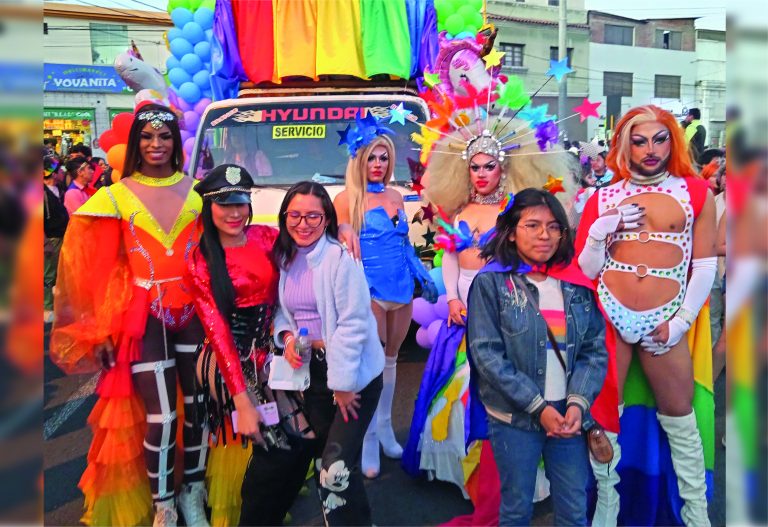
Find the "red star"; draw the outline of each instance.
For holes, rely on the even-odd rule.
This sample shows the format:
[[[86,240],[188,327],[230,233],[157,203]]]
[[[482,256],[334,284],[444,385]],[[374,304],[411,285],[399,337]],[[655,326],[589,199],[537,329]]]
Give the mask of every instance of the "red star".
[[[563,177],[556,178],[551,175],[548,175],[548,181],[544,184],[543,188],[549,192],[554,195],[560,192],[565,192],[565,188],[563,186]]]
[[[591,116],[599,118],[599,113],[598,115],[597,109],[601,104],[601,102],[591,102],[585,97],[583,101],[579,106],[573,108],[573,110],[579,113],[581,123]]]
[[[433,221],[434,216],[434,212],[430,204],[425,206],[421,206],[422,214],[422,219],[424,220]]]

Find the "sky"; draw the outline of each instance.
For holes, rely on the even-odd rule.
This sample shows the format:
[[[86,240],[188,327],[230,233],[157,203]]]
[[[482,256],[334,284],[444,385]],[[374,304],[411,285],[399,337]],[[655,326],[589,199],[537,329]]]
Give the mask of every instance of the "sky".
[[[735,0],[643,0],[639,3],[635,0],[584,0],[586,9],[604,11],[631,18],[660,18],[701,17],[696,23],[696,28],[725,30],[725,6],[727,2],[730,8]],[[165,10],[168,0],[54,0],[72,4],[93,5],[116,8],[149,9],[153,7],[159,10]],[[736,3],[752,3],[751,0],[736,0]],[[765,12],[765,9],[755,10]]]

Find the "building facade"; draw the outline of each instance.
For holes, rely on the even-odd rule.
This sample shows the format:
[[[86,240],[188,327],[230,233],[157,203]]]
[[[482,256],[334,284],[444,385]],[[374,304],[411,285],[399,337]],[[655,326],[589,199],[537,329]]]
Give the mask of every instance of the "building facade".
[[[589,86],[590,100],[603,102],[600,108],[601,120],[587,120],[589,137],[605,138],[623,113],[632,107],[647,104],[656,104],[670,111],[682,119],[688,108],[700,106],[700,98],[697,92],[697,81],[699,70],[697,59],[697,41],[694,18],[639,20],[597,11],[588,11],[588,21],[590,34],[589,55]]]
[[[487,19],[495,25],[498,31],[495,42],[496,48],[506,53],[503,64],[502,73],[521,77],[530,95],[538,91],[533,100],[534,105],[548,104],[550,114],[558,113],[558,85],[554,78],[548,81],[546,73],[550,66],[550,59],[559,60],[559,39],[558,34],[559,0],[487,0]],[[567,29],[566,44],[570,67],[575,71],[566,76],[569,113],[571,108],[579,105],[589,92],[590,34],[584,0],[567,0]],[[569,140],[586,140],[588,136],[587,122],[581,123],[573,117],[558,124]]]
[[[714,147],[725,147],[726,103],[726,31],[699,29],[696,33],[696,63],[697,67],[696,88],[696,104],[702,114],[702,123],[707,130],[707,145]]]
[[[82,143],[92,147],[95,155],[106,155],[98,147],[98,135],[110,128],[113,116],[124,111],[132,111],[134,104],[134,93],[122,80],[112,66],[117,55],[130,50],[132,42],[137,46],[145,62],[163,73],[169,52],[166,46],[165,32],[173,25],[168,13],[156,11],[142,11],[119,8],[106,8],[45,2],[43,10],[43,49],[44,53],[43,98],[44,138],[56,140],[56,151],[65,154],[72,145]]]

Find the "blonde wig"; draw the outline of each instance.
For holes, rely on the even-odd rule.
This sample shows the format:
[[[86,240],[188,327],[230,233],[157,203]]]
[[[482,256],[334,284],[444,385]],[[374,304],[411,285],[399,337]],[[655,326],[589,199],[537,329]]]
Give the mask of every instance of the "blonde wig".
[[[365,198],[367,189],[368,177],[368,158],[373,149],[380,145],[386,149],[389,156],[389,162],[387,170],[384,175],[384,184],[388,185],[392,178],[395,162],[395,148],[391,139],[384,135],[376,137],[372,142],[358,151],[355,157],[351,157],[348,162],[345,179],[345,186],[348,195],[349,215],[354,231],[359,234],[364,224],[364,218],[366,210]]]
[[[549,176],[562,177],[566,192],[556,195],[564,204],[574,192],[574,183],[571,173],[579,169],[578,162],[558,145],[552,147],[545,152],[541,152],[536,142],[533,130],[523,121],[515,119],[506,127],[507,131],[518,130],[516,137],[520,137],[522,146],[518,149],[506,150],[504,160],[501,164],[502,172],[507,175],[504,181],[504,193],[516,193],[526,188],[542,188]],[[448,137],[443,136],[435,143],[427,165],[427,172],[424,177],[425,196],[428,201],[441,208],[451,217],[457,213],[469,202],[471,193],[471,183],[469,173],[469,160],[463,160],[460,154],[466,142],[460,133],[454,131]]]

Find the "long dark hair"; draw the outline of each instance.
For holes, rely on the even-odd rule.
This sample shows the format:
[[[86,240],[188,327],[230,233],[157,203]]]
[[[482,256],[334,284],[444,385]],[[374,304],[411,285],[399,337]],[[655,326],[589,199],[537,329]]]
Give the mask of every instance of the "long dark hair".
[[[212,213],[212,200],[204,200],[201,213],[201,219],[203,227],[199,248],[206,262],[209,272],[211,290],[217,307],[223,318],[228,321],[235,309],[235,290],[226,265],[226,258],[224,249],[220,242],[219,231],[213,222]],[[249,204],[249,214],[247,222],[248,224],[252,215],[252,205]]]
[[[157,104],[147,104],[140,109],[136,114],[129,132],[123,171],[125,177],[131,176],[134,172],[139,171],[141,163],[141,155],[139,149],[141,132],[144,127],[149,121],[139,119],[140,115],[146,112],[159,111],[165,112],[175,115],[172,110],[165,106]],[[183,169],[183,147],[178,120],[177,118],[169,121],[162,121],[167,125],[171,132],[173,139],[173,148],[171,160],[172,169],[177,172]]]
[[[338,223],[336,213],[331,199],[325,188],[320,184],[309,181],[304,181],[295,184],[288,190],[281,205],[278,218],[279,234],[275,241],[273,248],[273,258],[276,265],[285,269],[293,260],[296,253],[296,246],[287,229],[286,220],[286,212],[289,205],[296,195],[311,195],[320,199],[325,217],[327,221],[326,234],[334,239],[338,239]]]
[[[574,256],[574,249],[571,231],[567,228],[568,224],[567,216],[563,207],[560,203],[550,192],[535,188],[527,188],[516,194],[514,198],[514,203],[510,210],[498,217],[495,228],[496,234],[485,246],[481,253],[481,257],[487,259],[494,259],[504,266],[511,266],[513,270],[518,268],[522,260],[518,252],[515,242],[509,240],[510,235],[515,232],[524,210],[532,207],[545,206],[549,209],[563,230],[556,252],[546,264],[548,268],[555,266],[569,264]]]

